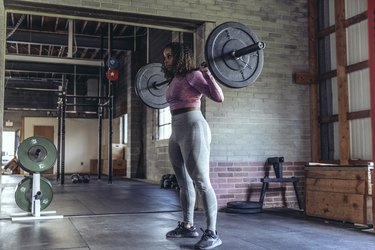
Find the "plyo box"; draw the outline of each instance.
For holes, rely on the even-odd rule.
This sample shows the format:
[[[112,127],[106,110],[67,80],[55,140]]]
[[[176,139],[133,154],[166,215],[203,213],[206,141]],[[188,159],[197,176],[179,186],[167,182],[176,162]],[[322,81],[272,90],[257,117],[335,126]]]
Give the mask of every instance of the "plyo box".
[[[306,214],[305,215],[361,224],[372,224],[373,217],[372,214],[372,201],[371,178],[371,172],[367,166],[325,166],[305,166],[305,172],[306,180],[305,184],[306,196],[305,194]]]

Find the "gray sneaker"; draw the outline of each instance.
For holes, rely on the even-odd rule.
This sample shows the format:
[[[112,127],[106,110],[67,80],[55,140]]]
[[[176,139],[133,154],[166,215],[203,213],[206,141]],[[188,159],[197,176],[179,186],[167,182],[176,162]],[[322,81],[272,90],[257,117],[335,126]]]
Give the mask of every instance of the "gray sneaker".
[[[169,231],[166,235],[167,238],[194,238],[199,237],[199,234],[194,226],[187,228],[185,227],[183,222],[178,222],[178,227],[173,230]]]
[[[217,233],[207,229],[205,232],[201,227],[201,229],[203,233],[201,240],[197,243],[195,244],[195,248],[201,250],[212,249],[222,244],[222,242],[217,234]]]

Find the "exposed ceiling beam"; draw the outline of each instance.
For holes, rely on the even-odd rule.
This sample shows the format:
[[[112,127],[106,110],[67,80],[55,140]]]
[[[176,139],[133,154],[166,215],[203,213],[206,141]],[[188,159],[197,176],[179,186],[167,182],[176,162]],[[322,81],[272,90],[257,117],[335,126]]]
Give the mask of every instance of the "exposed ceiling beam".
[[[88,21],[84,21],[84,22],[81,29],[81,33],[84,33],[84,31],[87,25]]]
[[[94,59],[99,52],[99,49],[95,49],[95,51],[96,52],[92,53],[91,59]]]
[[[6,61],[5,68],[6,72],[27,72],[44,73],[69,74],[74,74],[74,65],[70,64],[60,64],[56,68],[56,64],[48,63],[32,63],[25,61]],[[99,68],[95,66],[77,65],[76,68],[76,75],[88,75],[97,76],[99,73]]]
[[[15,26],[14,14],[12,12],[11,14],[12,26]]]
[[[59,17],[57,17],[55,22],[54,31],[57,31],[59,21]]]
[[[47,33],[43,32],[35,31],[32,32],[28,31],[17,31],[6,41],[9,43],[15,43],[34,44],[38,45],[42,44],[45,45],[64,46],[68,46],[68,34]],[[75,37],[77,46],[87,48],[100,48],[100,37],[93,37],[76,34]],[[118,39],[114,38],[112,42],[112,50],[131,50],[133,47],[133,38],[124,38]],[[108,44],[108,39],[104,37],[103,42],[104,45]]]
[[[190,32],[197,28],[205,22],[215,22],[206,17],[201,20],[197,20],[178,18],[161,17],[154,15],[146,15],[131,13],[129,12],[109,11],[99,8],[98,9],[92,8],[86,8],[75,6],[68,6],[64,5],[40,3],[15,0],[4,0],[4,6],[15,11],[23,12],[26,10],[30,13],[39,13],[43,12],[48,13],[51,15],[60,16],[74,16],[79,19],[88,20],[100,21],[126,24],[136,26],[179,31]]]
[[[98,22],[94,32],[94,34],[97,34],[98,31],[101,26],[101,22]]]
[[[32,18],[33,20],[32,15],[28,15],[29,21],[29,29],[32,30]]]
[[[44,28],[44,16],[41,17],[41,22],[40,29],[43,30]]]
[[[8,54],[7,56],[6,54],[6,60],[9,61],[17,61],[41,63],[63,64],[80,65],[92,66],[96,66],[99,67],[103,65],[103,61],[101,60],[88,60],[64,58],[44,57],[35,56],[31,56],[13,55]]]

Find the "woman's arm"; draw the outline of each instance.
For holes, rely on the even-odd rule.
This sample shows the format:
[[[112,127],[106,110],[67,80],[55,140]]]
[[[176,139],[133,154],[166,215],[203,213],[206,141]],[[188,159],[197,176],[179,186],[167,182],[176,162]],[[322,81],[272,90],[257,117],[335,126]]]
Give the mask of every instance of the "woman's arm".
[[[190,85],[198,91],[212,100],[216,102],[223,102],[224,100],[224,96],[221,88],[216,81],[209,71],[193,71],[192,73],[187,75],[187,80],[189,84]]]

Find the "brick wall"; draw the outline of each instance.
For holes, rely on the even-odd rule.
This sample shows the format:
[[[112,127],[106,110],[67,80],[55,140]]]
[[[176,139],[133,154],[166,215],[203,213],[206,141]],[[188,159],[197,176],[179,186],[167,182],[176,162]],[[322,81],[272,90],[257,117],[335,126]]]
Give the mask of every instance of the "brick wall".
[[[305,71],[308,67],[307,0],[288,1],[270,0],[259,1],[253,0],[157,0],[151,1],[147,0],[64,0],[31,0],[15,1],[5,0],[8,2],[53,4],[129,13],[207,21],[218,24],[227,21],[239,21],[250,27],[267,46],[264,52],[265,58],[263,71],[255,84],[242,89],[231,89],[224,87],[225,102],[220,105],[209,100],[205,102],[205,115],[212,131],[211,159],[212,169],[212,181],[217,192],[220,206],[231,200],[247,198],[250,188],[258,190],[251,193],[251,199],[257,199],[260,180],[264,174],[263,166],[266,159],[276,155],[284,156],[289,165],[283,164],[287,169],[292,168],[296,176],[302,175],[302,165],[297,162],[308,162],[310,158],[309,96],[308,87],[293,84],[293,74],[297,71]],[[153,115],[148,112],[144,116],[147,121],[146,141],[147,151],[147,162],[155,162],[147,167],[146,173],[150,173],[152,179],[156,179],[157,175],[152,168],[160,162],[167,162],[166,155],[162,160],[156,150],[149,150],[149,148],[158,147],[152,140],[153,131],[148,127],[154,125]],[[284,206],[279,191],[271,189],[266,198],[266,206]],[[294,203],[294,194],[287,185],[286,196],[288,206]],[[156,166],[166,168],[166,172],[170,166]],[[209,23],[206,28],[213,28]],[[204,34],[208,35],[209,29]]]
[[[267,176],[270,178],[275,178],[275,175],[272,166],[261,164],[258,162],[211,162],[211,168],[210,166],[212,184],[217,196],[219,209],[225,207],[228,201],[259,201],[262,185],[261,178]],[[298,208],[298,204],[292,183],[270,183],[269,188],[266,193],[264,201],[264,208],[275,207],[283,207]],[[297,186],[301,201],[303,201],[304,172],[303,170],[304,164],[299,162],[285,162],[283,165],[283,177],[299,177],[300,180]]]

